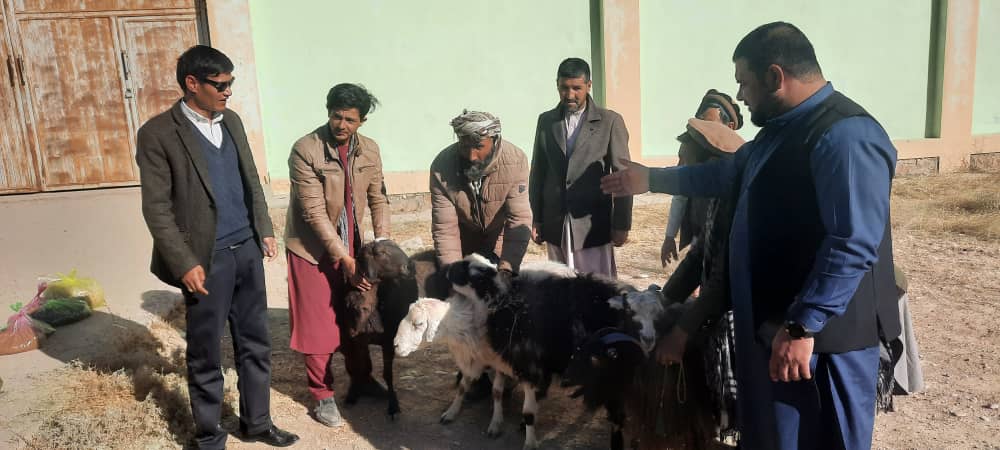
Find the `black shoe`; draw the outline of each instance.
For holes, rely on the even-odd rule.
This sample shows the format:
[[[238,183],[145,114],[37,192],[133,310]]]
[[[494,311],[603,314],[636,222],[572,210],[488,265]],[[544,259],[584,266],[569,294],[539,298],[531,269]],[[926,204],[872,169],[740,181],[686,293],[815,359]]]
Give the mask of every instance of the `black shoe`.
[[[241,431],[240,439],[244,442],[262,442],[273,447],[286,447],[290,446],[299,440],[299,436],[283,430],[273,425],[270,428],[257,434],[249,435]]]

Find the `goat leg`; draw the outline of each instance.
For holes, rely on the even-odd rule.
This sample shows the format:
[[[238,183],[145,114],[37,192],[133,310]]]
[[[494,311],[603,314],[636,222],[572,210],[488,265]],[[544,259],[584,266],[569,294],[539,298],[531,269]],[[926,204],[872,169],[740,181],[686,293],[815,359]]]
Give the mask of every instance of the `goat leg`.
[[[503,396],[505,384],[505,377],[500,371],[494,370],[494,377],[492,387],[493,408],[491,421],[487,430],[487,436],[491,438],[495,438],[501,435],[503,422]]]
[[[524,402],[522,410],[523,418],[525,426],[525,440],[523,450],[534,450],[538,448],[538,442],[535,431],[535,421],[538,409],[535,387],[529,383],[522,383],[522,388],[524,395]]]
[[[392,343],[382,346],[383,366],[383,378],[386,384],[388,395],[388,406],[387,413],[390,420],[395,421],[401,411],[398,400],[397,394],[394,387],[393,364],[395,354],[392,347]]]
[[[611,400],[605,405],[608,416],[608,420],[612,423],[611,432],[611,450],[624,450],[624,444],[623,429],[625,418],[624,406],[621,400]]]
[[[462,369],[462,375],[456,395],[448,409],[440,416],[440,423],[445,424],[451,423],[455,418],[461,409],[465,394],[471,387],[472,381],[478,378],[482,372],[482,367],[478,370],[474,370],[467,372]]]

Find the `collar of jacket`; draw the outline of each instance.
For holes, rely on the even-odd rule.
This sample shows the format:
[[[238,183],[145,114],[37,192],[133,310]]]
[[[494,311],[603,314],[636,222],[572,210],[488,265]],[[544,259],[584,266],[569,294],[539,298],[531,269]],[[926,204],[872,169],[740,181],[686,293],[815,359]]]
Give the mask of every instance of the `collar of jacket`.
[[[318,135],[322,141],[326,144],[324,150],[327,154],[326,157],[332,160],[339,160],[339,154],[331,149],[337,149],[337,144],[334,139],[328,123],[318,127]],[[359,133],[355,132],[351,137],[349,155],[359,156],[364,153],[364,147],[363,142],[359,137]]]

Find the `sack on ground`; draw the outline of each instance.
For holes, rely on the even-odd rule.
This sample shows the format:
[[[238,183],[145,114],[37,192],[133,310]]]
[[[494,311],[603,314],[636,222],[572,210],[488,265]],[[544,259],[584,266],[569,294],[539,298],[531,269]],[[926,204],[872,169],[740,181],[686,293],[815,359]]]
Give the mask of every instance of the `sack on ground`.
[[[37,349],[48,335],[55,331],[52,327],[45,323],[32,318],[29,313],[39,309],[42,301],[42,293],[46,287],[45,282],[39,285],[37,294],[29,304],[22,307],[18,305],[14,307],[17,312],[7,320],[6,326],[0,330],[0,355],[14,354]]]
[[[86,297],[73,297],[71,298],[54,298],[43,300],[42,306],[34,312],[28,313],[32,318],[53,326],[57,327],[73,323],[84,319],[90,316],[92,312],[89,302]]]
[[[44,298],[49,299],[61,299],[77,297],[82,297],[86,299],[91,309],[95,309],[106,306],[104,290],[97,281],[91,278],[79,278],[75,269],[67,274],[57,274],[56,278],[52,279],[48,281],[48,287],[44,294]]]

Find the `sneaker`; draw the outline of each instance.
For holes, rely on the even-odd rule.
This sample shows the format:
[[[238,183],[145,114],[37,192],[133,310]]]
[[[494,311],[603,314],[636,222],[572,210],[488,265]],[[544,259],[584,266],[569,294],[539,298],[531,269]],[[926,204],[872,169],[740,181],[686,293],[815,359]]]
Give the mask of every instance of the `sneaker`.
[[[315,418],[320,423],[329,427],[338,427],[344,424],[340,413],[333,396],[319,401],[317,405],[313,410]]]

